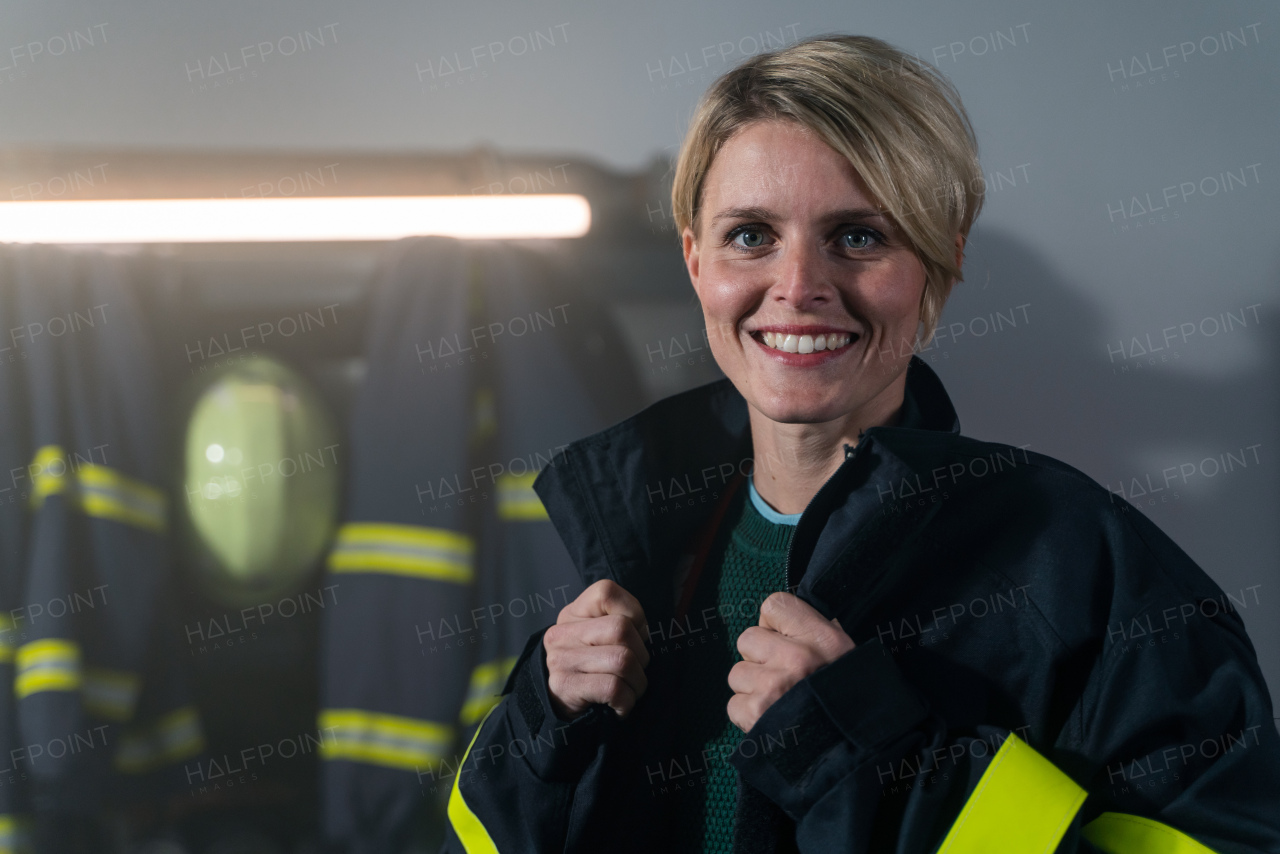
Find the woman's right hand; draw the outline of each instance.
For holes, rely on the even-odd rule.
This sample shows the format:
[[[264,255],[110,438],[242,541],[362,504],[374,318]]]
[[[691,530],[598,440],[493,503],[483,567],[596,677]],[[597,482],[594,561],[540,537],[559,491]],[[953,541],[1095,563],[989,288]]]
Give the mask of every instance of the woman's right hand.
[[[573,720],[591,705],[599,703],[609,705],[620,717],[626,717],[648,685],[644,669],[651,658],[641,639],[649,636],[640,602],[614,581],[604,579],[594,583],[560,611],[556,624],[545,631],[543,639],[549,676],[550,699],[556,715],[562,720]]]

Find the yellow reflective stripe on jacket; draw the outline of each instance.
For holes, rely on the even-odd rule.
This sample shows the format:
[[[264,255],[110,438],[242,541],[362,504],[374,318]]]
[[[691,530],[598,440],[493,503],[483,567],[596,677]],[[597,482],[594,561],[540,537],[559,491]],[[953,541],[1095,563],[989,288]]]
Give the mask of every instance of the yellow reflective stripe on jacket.
[[[125,721],[132,717],[141,682],[139,674],[129,672],[82,666],[80,648],[76,642],[64,639],[43,639],[22,645],[13,657],[16,665],[14,692],[18,700],[43,691],[82,691],[82,701],[88,711],[110,720]]]
[[[88,515],[120,522],[155,532],[162,532],[166,525],[166,496],[161,490],[128,477],[113,469],[92,462],[80,465],[77,476],[80,508]]]
[[[464,726],[468,726],[483,718],[488,711],[499,702],[501,690],[517,659],[513,656],[481,664],[473,670],[465,701],[461,712],[460,719]]]
[[[82,697],[86,710],[105,719],[122,722],[127,721],[132,717],[141,685],[140,674],[125,671],[111,670],[104,668],[86,667],[83,674]]]
[[[24,644],[18,648],[15,656],[16,668],[14,683],[15,696],[20,700],[41,691],[76,691],[81,687],[82,679],[79,647],[74,641],[59,639],[44,639]]]
[[[193,756],[201,752],[205,745],[203,733],[198,713],[194,707],[183,707],[160,718],[150,725],[135,728],[120,737],[114,763],[119,771],[126,773],[144,773]]]
[[[16,624],[9,614],[0,613],[0,664],[13,664],[16,645]]]
[[[28,815],[10,814],[0,814],[0,854],[32,854],[35,850],[32,831],[32,820]]]
[[[1015,735],[1010,733],[984,773],[943,842],[938,854],[987,854],[995,851],[1050,853],[1055,849],[1087,795],[1086,791]]]
[[[383,573],[469,584],[473,579],[474,544],[471,537],[450,530],[409,525],[376,523],[347,523],[339,530],[334,548],[329,557],[328,565],[332,572],[362,572]]]
[[[470,742],[456,773],[447,808],[447,815],[454,830],[467,854],[498,854],[497,848],[484,825],[466,803],[461,794],[459,786],[463,767],[470,752],[487,718],[496,706],[486,712]]]
[[[1107,854],[1216,854],[1212,850],[1185,834],[1158,821],[1128,814],[1105,812],[1082,829],[1083,837]]]
[[[70,473],[65,453],[62,448],[56,445],[47,445],[38,449],[28,470],[31,474],[33,485],[30,501],[32,507],[38,507],[46,497],[66,491],[71,484],[68,474]]]
[[[539,473],[535,471],[522,475],[503,474],[497,478],[498,512],[499,518],[506,521],[539,521],[550,520],[546,510],[533,488],[533,483]]]
[[[46,498],[55,494],[66,494],[72,504],[88,515],[127,524],[157,533],[163,532],[166,526],[167,500],[163,490],[131,478],[112,468],[92,462],[82,462],[74,468],[68,464],[66,451],[57,445],[47,445],[38,450],[31,465],[33,485],[30,502],[33,509],[38,509]]]
[[[456,730],[452,726],[435,722],[356,709],[324,709],[318,714],[318,729],[331,737],[327,742],[322,739],[319,751],[322,759],[330,761],[346,760],[421,773],[428,770],[434,771],[453,743]]]

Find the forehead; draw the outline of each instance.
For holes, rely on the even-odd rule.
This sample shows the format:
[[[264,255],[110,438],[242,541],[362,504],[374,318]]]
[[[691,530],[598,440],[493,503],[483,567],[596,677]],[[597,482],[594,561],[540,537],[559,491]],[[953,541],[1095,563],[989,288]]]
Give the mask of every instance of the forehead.
[[[752,122],[728,139],[718,152],[704,181],[704,206],[713,216],[718,208],[752,206],[778,208],[800,205],[809,210],[818,206],[874,207],[869,190],[850,162],[823,141],[815,132],[795,122],[773,120]]]

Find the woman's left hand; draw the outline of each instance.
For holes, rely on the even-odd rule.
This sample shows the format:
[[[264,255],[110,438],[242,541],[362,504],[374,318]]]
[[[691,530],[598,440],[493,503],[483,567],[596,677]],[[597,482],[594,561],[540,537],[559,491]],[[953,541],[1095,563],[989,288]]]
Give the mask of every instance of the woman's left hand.
[[[836,620],[828,620],[810,605],[791,593],[778,592],[771,594],[761,605],[759,624],[743,631],[737,641],[737,648],[745,660],[734,665],[729,674],[728,684],[735,693],[727,705],[729,719],[744,732],[749,731],[768,708],[800,680],[852,650],[855,645]]]

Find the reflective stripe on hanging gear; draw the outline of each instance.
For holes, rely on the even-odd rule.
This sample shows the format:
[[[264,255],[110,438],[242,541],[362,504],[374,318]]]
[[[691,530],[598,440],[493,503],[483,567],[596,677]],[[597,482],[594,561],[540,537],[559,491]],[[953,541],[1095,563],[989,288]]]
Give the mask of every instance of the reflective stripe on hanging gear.
[[[85,709],[92,714],[111,721],[124,722],[132,719],[141,686],[141,677],[137,673],[94,667],[86,667],[83,674],[82,699]]]
[[[1123,813],[1105,812],[1082,829],[1083,837],[1106,854],[1215,854],[1215,852],[1189,836],[1159,821]]]
[[[32,484],[32,492],[29,500],[33,509],[39,507],[48,496],[66,492],[71,486],[65,452],[58,445],[48,445],[40,448],[36,453],[29,468]]]
[[[161,490],[128,477],[113,469],[100,465],[89,463],[81,466],[78,472],[79,499],[82,510],[88,515],[120,522],[155,532],[162,532],[166,526],[166,498]]]
[[[1069,777],[1011,732],[984,773],[943,842],[938,854],[988,854],[993,851],[1046,854],[1054,851],[1088,794]]]
[[[13,664],[17,643],[16,624],[9,614],[0,614],[0,664]]]
[[[34,854],[35,850],[32,828],[33,822],[29,815],[21,814],[0,814],[0,854]]]
[[[120,736],[114,759],[116,769],[124,773],[135,774],[146,773],[199,754],[205,747],[203,731],[197,709],[189,706],[175,710],[151,723],[131,728]]]
[[[459,718],[464,726],[470,726],[483,718],[500,701],[502,689],[518,658],[513,656],[478,665],[472,672],[465,702]]]
[[[323,709],[318,716],[318,728],[321,732],[320,757],[328,761],[349,761],[419,773],[434,773],[440,761],[445,758],[455,736],[455,728],[447,724],[357,709]]]
[[[520,475],[504,474],[497,477],[498,517],[505,521],[549,521],[549,517],[540,499],[533,489],[533,483],[539,473],[535,471]]]
[[[164,532],[167,522],[167,499],[162,490],[127,476],[112,468],[87,461],[73,467],[68,462],[69,455],[58,445],[47,445],[37,451],[29,468],[33,483],[30,501],[32,509],[38,509],[49,496],[60,494],[67,496],[71,504],[90,516],[119,522],[157,533]]]
[[[38,692],[49,691],[78,691],[83,681],[79,646],[74,641],[50,638],[31,642],[18,647],[15,657],[16,669],[14,683],[14,695],[20,700]]]
[[[452,530],[401,524],[379,523],[347,523],[339,529],[334,547],[328,559],[328,568],[335,573],[370,572],[466,584],[474,579],[474,540],[470,537]]]
[[[455,776],[447,808],[447,814],[454,831],[467,854],[499,854],[496,846],[484,825],[466,803],[460,792],[461,769],[493,709],[490,709],[481,720],[459,766],[459,771]]]

